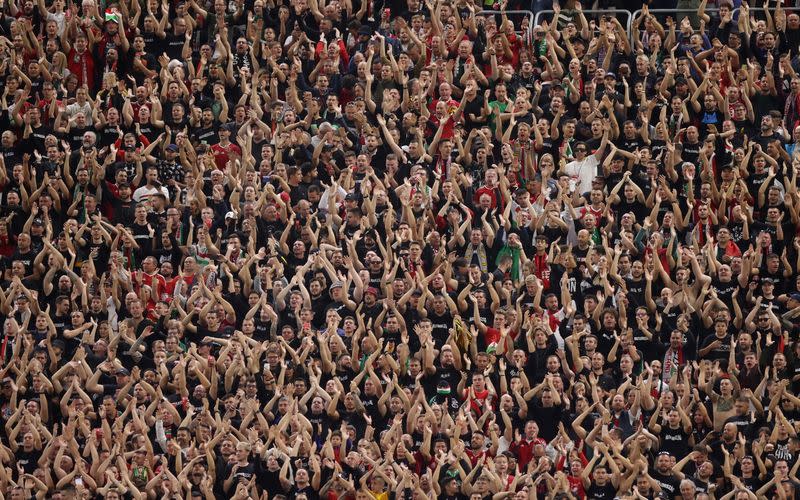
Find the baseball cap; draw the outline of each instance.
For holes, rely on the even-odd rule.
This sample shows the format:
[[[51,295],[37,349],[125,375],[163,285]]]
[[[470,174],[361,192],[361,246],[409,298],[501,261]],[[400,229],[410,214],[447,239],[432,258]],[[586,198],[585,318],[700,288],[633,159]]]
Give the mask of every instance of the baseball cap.
[[[604,78],[611,78],[616,79],[616,75],[612,72],[606,72],[604,76]]]
[[[368,287],[365,292],[373,295],[377,297],[378,296],[378,292],[376,288],[372,287]]]
[[[164,148],[168,151],[175,152],[177,152],[179,149],[177,145],[175,144],[170,144]]]

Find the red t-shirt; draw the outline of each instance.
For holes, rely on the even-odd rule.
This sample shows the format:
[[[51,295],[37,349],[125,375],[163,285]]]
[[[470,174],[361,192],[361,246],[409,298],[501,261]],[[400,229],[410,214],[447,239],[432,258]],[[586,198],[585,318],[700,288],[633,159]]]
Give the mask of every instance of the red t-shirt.
[[[215,161],[216,167],[224,172],[228,161],[231,160],[233,156],[237,156],[241,157],[242,153],[241,149],[237,144],[231,143],[227,146],[221,146],[219,143],[210,147]]]
[[[158,291],[160,295],[164,295],[166,288],[166,281],[164,277],[156,272],[152,276],[143,271],[139,271],[142,277],[142,285],[146,285],[150,287],[152,291],[150,298],[146,307],[149,310],[155,307],[155,302],[162,298],[154,295],[155,292],[154,287],[154,281],[158,283]]]
[[[465,453],[469,459],[472,467],[475,467],[478,463],[481,457],[487,454],[486,450],[474,451],[470,449],[465,449]]]
[[[444,128],[441,135],[440,140],[448,139],[452,139],[454,136],[454,132],[455,122],[451,114],[450,116],[447,116]],[[440,123],[440,119],[436,115],[432,114],[429,119],[429,122],[432,126],[432,132],[435,136],[435,130],[439,127]]]
[[[497,343],[500,339],[501,331],[492,327],[488,327],[484,335],[484,339],[487,345]]]
[[[191,288],[194,282],[194,276],[176,276],[166,283],[165,287],[162,294],[162,298],[166,294],[168,298],[171,298],[174,294],[175,289],[178,281],[182,279],[187,286],[187,288]]]
[[[586,496],[582,480],[578,477],[570,475],[567,475],[567,479],[569,484],[570,490],[573,495],[580,500]]]
[[[10,257],[14,253],[16,246],[15,242],[9,234],[4,236],[0,236],[0,255],[7,257]]]

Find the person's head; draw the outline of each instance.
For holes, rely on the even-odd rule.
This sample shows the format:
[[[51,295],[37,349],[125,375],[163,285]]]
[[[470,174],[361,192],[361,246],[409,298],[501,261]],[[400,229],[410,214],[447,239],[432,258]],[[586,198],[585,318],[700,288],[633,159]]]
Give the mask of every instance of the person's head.
[[[668,452],[661,451],[658,455],[656,459],[656,469],[658,472],[663,474],[668,472],[671,468],[672,458]]]
[[[680,483],[679,487],[679,491],[682,498],[689,499],[695,499],[696,488],[695,483],[689,479],[683,479]]]
[[[609,479],[607,466],[603,464],[599,464],[601,465],[596,465],[593,471],[592,476],[595,482],[599,486],[605,486]]]

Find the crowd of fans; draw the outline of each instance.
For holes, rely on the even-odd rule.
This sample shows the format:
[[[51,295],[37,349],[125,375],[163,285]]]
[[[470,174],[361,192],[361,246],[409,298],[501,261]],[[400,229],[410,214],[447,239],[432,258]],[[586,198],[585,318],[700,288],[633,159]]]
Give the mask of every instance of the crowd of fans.
[[[800,209],[800,16],[771,0],[761,5],[665,0],[644,7],[628,29],[612,14],[597,14],[615,3],[418,0],[166,0],[128,1],[0,0],[0,251],[2,255],[0,365],[0,493],[3,498],[396,500],[650,499],[791,500],[797,495],[800,446]],[[552,11],[536,18],[513,13],[519,10]]]

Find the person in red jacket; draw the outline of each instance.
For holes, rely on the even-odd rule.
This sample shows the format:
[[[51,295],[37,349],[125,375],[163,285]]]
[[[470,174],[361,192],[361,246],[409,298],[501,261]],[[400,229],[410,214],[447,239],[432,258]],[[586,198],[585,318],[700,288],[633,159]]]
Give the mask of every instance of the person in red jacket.
[[[87,36],[81,32],[78,34],[73,46],[70,46],[68,42],[65,42],[65,48],[68,52],[67,61],[68,68],[71,73],[77,76],[78,80],[78,86],[86,85],[92,92],[95,88],[95,62]]]

